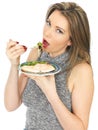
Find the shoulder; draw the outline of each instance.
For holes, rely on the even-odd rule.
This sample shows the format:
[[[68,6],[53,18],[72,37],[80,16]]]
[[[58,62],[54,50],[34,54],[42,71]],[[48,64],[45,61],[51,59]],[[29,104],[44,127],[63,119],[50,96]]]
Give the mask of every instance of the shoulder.
[[[93,72],[92,68],[89,64],[85,63],[81,63],[77,65],[73,68],[72,72],[74,77],[73,76],[74,80],[74,83],[73,81],[74,86],[74,90],[77,90],[84,91],[82,90],[86,91],[87,90],[88,91],[93,89],[94,85],[93,76]]]
[[[88,74],[88,76],[92,75],[93,77],[93,71],[91,65],[90,65],[86,63],[82,63],[78,64],[73,68],[71,73],[75,76],[77,77],[78,76],[87,76]]]
[[[86,63],[81,63],[79,64],[78,64],[73,68],[69,77],[69,81],[73,84],[70,86],[75,86],[71,88],[73,89],[74,88],[79,88],[79,86],[81,90],[81,85],[83,89],[83,86],[91,86],[92,85],[93,87],[93,71],[91,65],[90,65]],[[87,85],[88,84],[90,85]]]
[[[90,65],[86,63],[81,63],[77,65],[73,68],[72,73],[76,72],[75,73],[76,75],[80,75],[89,74],[93,75],[93,71],[91,65]]]
[[[39,55],[39,53],[38,48],[34,47],[35,48],[32,48],[28,56],[27,61],[37,60],[37,59]]]

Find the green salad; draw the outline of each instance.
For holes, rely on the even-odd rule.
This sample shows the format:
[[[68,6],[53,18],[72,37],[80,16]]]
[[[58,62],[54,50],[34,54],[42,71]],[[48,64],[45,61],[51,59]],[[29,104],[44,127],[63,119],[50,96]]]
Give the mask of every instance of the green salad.
[[[42,43],[40,42],[38,42],[37,45],[39,49],[42,49]]]
[[[49,62],[45,61],[28,61],[30,62],[25,62],[21,64],[21,67],[25,65],[28,66],[33,66],[39,63],[40,64],[47,64]]]

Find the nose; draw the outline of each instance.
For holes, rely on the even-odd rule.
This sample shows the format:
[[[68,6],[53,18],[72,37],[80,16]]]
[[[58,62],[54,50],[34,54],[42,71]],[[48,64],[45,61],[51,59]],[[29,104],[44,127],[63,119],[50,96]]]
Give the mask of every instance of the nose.
[[[52,30],[53,32],[52,28],[49,28],[44,31],[45,36],[50,37],[52,34]]]

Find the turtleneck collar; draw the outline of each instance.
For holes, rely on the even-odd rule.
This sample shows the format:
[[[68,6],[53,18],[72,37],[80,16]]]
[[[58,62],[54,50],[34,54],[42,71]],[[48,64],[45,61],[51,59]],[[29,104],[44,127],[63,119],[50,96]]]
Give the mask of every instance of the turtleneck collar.
[[[42,60],[55,63],[59,65],[63,71],[66,67],[67,63],[68,62],[66,62],[68,58],[68,52],[65,52],[60,55],[59,55],[55,57],[51,57],[47,52],[43,52],[40,58],[40,60]]]

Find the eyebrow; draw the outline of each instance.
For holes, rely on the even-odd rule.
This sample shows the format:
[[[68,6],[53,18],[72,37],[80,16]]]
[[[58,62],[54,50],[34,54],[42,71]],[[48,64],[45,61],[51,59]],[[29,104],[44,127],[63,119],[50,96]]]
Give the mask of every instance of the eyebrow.
[[[65,31],[62,27],[58,26],[57,26],[55,27],[58,28],[62,30],[64,33]],[[51,20],[49,18],[49,17],[45,20],[51,22]]]
[[[55,27],[58,28],[62,30],[64,32],[66,31],[61,27],[57,26]]]

